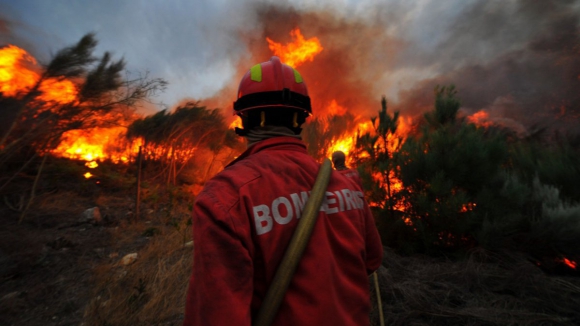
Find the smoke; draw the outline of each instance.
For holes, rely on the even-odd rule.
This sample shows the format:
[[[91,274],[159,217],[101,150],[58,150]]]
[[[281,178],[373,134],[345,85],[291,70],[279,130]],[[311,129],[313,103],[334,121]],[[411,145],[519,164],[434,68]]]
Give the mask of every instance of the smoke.
[[[86,32],[96,31],[100,41],[99,48],[124,57],[132,71],[150,70],[152,76],[165,78],[171,84],[161,100],[172,105],[186,98],[193,98],[210,108],[221,107],[229,117],[241,76],[254,64],[268,60],[271,56],[266,37],[283,44],[291,41],[289,31],[298,27],[306,38],[317,37],[324,49],[314,60],[297,67],[309,87],[315,116],[327,116],[333,102],[356,117],[367,118],[378,114],[382,94],[387,96],[390,111],[397,109],[405,116],[418,116],[433,108],[435,86],[455,84],[465,115],[486,109],[490,118],[527,129],[538,123],[555,128],[574,128],[580,116],[580,31],[580,0],[523,0],[503,1],[475,0],[417,1],[398,0],[320,1],[286,0],[196,1],[168,3],[142,2],[138,5],[120,4],[114,1],[90,2],[73,0],[60,4],[31,0],[23,0],[0,6],[0,42],[21,45],[27,39],[32,46],[23,46],[42,63],[50,56],[45,49],[55,50],[75,42]]]
[[[313,60],[298,67],[308,85],[315,115],[324,116],[333,100],[355,116],[371,117],[380,109],[380,95],[386,95],[391,109],[400,110],[403,115],[417,116],[433,108],[435,86],[455,84],[464,114],[471,114],[481,110],[489,112],[490,119],[518,131],[539,124],[556,128],[573,128],[580,117],[580,6],[578,2],[553,0],[541,1],[523,0],[507,2],[482,0],[468,3],[460,1],[436,2],[422,1],[411,4],[403,1],[354,5],[343,8],[336,8],[326,5],[299,5],[256,2],[238,14],[253,20],[255,24],[236,33],[250,55],[239,58],[232,56],[232,61],[237,63],[236,73],[218,95],[206,100],[216,106],[230,109],[240,78],[251,65],[268,60],[272,54],[267,46],[266,37],[280,43],[290,42],[289,30],[299,27],[306,38],[317,37],[325,49]]]
[[[435,85],[456,84],[464,111],[469,114],[483,109],[492,113],[500,123],[511,120],[525,126],[540,125],[546,127],[571,129],[577,124],[580,112],[580,16],[577,3],[573,1],[545,1],[539,2],[522,0],[507,6],[496,2],[482,2],[464,12],[449,31],[448,37],[441,42],[438,60],[442,68],[438,75],[433,78],[418,81],[415,86],[403,92],[397,107],[403,111],[409,108],[418,113],[430,106],[428,97],[415,95],[429,93]]]

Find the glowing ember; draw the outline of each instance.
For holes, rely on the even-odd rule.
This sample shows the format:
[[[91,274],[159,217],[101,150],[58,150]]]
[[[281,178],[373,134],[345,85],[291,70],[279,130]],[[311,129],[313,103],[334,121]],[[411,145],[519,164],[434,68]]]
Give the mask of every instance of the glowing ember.
[[[570,267],[574,269],[576,269],[577,265],[576,262],[570,260],[566,258],[564,258],[564,263]]]
[[[89,172],[88,172],[83,175],[86,179],[92,178],[90,177],[94,176]]]
[[[466,203],[468,204],[464,204],[461,209],[460,212],[464,213],[469,211],[473,211],[474,209],[477,205],[476,203]]]
[[[280,57],[281,61],[295,68],[307,61],[313,61],[315,55],[321,52],[323,49],[318,38],[314,37],[307,40],[304,37],[301,33],[299,27],[289,32],[293,42],[286,45],[272,41],[270,38],[266,38],[269,44],[269,48],[275,55]]]
[[[567,258],[564,258],[559,261],[565,264],[569,267],[576,270],[577,264],[576,262],[571,260]]]
[[[85,162],[85,166],[88,166],[86,167],[93,169],[91,168],[95,168],[98,167],[98,163],[95,161],[91,161],[86,163]]]

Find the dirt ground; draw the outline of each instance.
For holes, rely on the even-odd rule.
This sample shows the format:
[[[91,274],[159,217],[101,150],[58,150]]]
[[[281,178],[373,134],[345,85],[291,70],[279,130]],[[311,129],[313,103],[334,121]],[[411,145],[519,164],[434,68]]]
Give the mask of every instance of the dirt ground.
[[[2,325],[81,325],[84,319],[85,309],[92,297],[92,281],[94,277],[94,269],[98,266],[120,260],[124,255],[137,250],[149,241],[142,235],[121,244],[115,244],[113,235],[127,223],[130,212],[127,208],[130,199],[117,200],[116,205],[101,205],[101,213],[104,220],[100,223],[79,222],[83,211],[96,205],[94,201],[68,193],[40,196],[22,222],[18,223],[20,213],[13,211],[2,205],[0,212],[0,320]],[[64,207],[58,203],[67,203]]]
[[[143,211],[143,217],[137,222],[132,221],[133,198],[130,191],[110,192],[95,192],[89,196],[64,188],[40,193],[22,222],[17,223],[21,214],[0,201],[0,325],[181,325],[185,290],[191,265],[190,232],[191,225],[187,225],[190,208],[187,197],[175,200],[180,206],[168,202],[164,204],[153,195]],[[514,253],[492,253],[481,249],[473,252],[465,259],[459,261],[438,257],[417,256],[403,257],[386,247],[383,265],[378,272],[386,325],[580,325],[580,278],[576,275],[549,275],[524,256]],[[83,211],[98,206],[103,220],[97,223],[80,221]],[[125,268],[119,263],[126,254],[139,252],[139,261]],[[378,325],[378,315],[373,282],[370,284],[375,309],[371,315],[372,325]],[[7,197],[8,202],[15,202],[14,198]]]

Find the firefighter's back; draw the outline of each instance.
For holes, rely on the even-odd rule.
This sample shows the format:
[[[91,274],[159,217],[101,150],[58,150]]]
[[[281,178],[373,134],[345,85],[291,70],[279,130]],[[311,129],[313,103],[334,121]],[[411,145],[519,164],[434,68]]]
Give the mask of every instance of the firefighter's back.
[[[335,170],[332,175],[318,219],[309,243],[286,294],[274,325],[368,325],[368,315],[370,308],[367,273],[377,268],[381,257],[380,243],[367,205],[359,188]],[[320,167],[307,153],[299,141],[284,137],[266,141],[258,146],[264,147],[225,170],[224,178],[236,178],[238,202],[232,208],[232,213],[239,221],[247,238],[245,242],[253,263],[253,284],[252,315],[256,313],[288,245]]]

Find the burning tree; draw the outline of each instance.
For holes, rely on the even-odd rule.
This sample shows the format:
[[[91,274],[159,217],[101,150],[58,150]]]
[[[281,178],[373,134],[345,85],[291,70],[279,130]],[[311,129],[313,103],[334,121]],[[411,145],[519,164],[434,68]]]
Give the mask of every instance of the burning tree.
[[[322,160],[324,157],[328,157],[332,154],[332,150],[335,149],[339,150],[341,148],[335,148],[337,142],[348,138],[348,137],[357,126],[355,119],[350,113],[346,113],[343,115],[330,115],[326,117],[315,118],[311,118],[305,123],[302,135],[303,139],[308,145],[308,150],[309,154],[318,160]]]
[[[398,179],[397,174],[396,157],[399,149],[402,144],[403,137],[397,134],[397,129],[399,125],[399,112],[395,111],[391,116],[387,111],[387,99],[383,97],[381,103],[381,109],[378,113],[378,121],[376,116],[371,118],[371,122],[373,128],[372,132],[366,132],[357,136],[356,141],[357,157],[362,179],[368,190],[367,197],[374,204],[388,211],[391,218],[395,218],[395,207],[399,201],[398,192],[394,189]]]
[[[140,101],[148,99],[155,92],[164,89],[166,82],[160,79],[150,79],[146,76],[134,79],[125,79],[122,75],[125,65],[124,59],[113,61],[109,52],[105,52],[99,59],[93,55],[97,42],[94,34],[88,33],[76,44],[58,51],[47,65],[39,67],[34,59],[23,50],[13,46],[0,49],[0,66],[2,78],[0,105],[2,120],[0,137],[0,169],[13,177],[3,180],[2,188],[7,185],[19,171],[23,170],[39,155],[43,156],[42,163],[38,171],[37,180],[46,159],[48,152],[58,146],[64,133],[68,131],[115,125],[121,116],[125,115]],[[31,198],[34,193],[34,185]]]
[[[506,161],[507,153],[505,145],[500,137],[486,137],[483,128],[479,128],[472,124],[466,124],[456,116],[460,106],[454,86],[435,88],[435,110],[424,115],[425,121],[420,136],[408,138],[401,148],[400,157],[401,178],[403,185],[403,192],[411,204],[408,210],[413,226],[417,231],[423,248],[440,247],[464,247],[474,240],[473,236],[481,225],[482,215],[477,213],[485,210],[490,202],[489,195],[501,187],[501,181],[498,177],[501,165]]]
[[[153,179],[161,178],[168,183],[176,184],[176,176],[185,169],[196,155],[200,155],[204,150],[211,152],[211,162],[205,162],[207,167],[202,176],[203,181],[208,177],[212,166],[219,152],[225,148],[230,149],[229,156],[240,152],[239,147],[241,143],[237,140],[233,130],[229,130],[219,109],[209,110],[195,102],[189,102],[168,113],[164,110],[152,115],[134,121],[130,127],[127,136],[131,139],[142,139],[144,156],[148,160],[160,163],[161,169]]]
[[[43,153],[57,146],[63,133],[69,130],[82,129],[114,124],[123,110],[133,107],[138,101],[146,99],[154,92],[165,87],[165,82],[159,79],[140,78],[132,80],[124,80],[122,75],[125,65],[123,59],[112,61],[110,53],[105,52],[99,60],[92,54],[97,44],[94,34],[86,34],[76,45],[59,50],[42,72],[35,76],[28,85],[23,85],[9,98],[5,92],[2,98],[2,109],[12,111],[9,124],[0,141],[0,165],[5,163],[12,156],[27,148],[33,147],[33,151]],[[23,55],[17,62],[25,70],[25,64],[34,63],[31,58]]]

